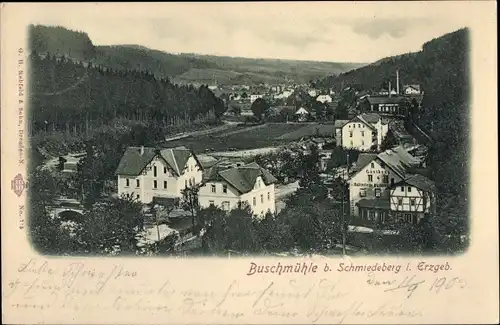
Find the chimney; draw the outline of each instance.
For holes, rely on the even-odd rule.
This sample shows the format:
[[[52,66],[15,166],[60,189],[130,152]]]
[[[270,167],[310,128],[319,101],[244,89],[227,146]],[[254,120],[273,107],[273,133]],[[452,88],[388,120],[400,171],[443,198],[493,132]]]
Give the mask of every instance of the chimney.
[[[391,83],[389,80],[389,97],[391,97]]]
[[[144,153],[144,146],[141,146],[140,151],[140,152],[141,157]]]
[[[399,70],[396,71],[397,84],[396,85],[397,93],[399,96]]]

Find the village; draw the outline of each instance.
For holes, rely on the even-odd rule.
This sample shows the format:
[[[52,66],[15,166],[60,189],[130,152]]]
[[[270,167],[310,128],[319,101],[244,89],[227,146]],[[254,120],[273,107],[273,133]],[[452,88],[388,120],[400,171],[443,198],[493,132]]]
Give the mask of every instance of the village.
[[[244,206],[249,208],[255,219],[280,213],[299,189],[310,186],[301,182],[305,172],[302,166],[291,162],[310,158],[322,184],[327,190],[327,200],[331,201],[341,213],[344,242],[329,246],[333,252],[346,254],[346,235],[354,242],[347,245],[349,252],[360,253],[374,246],[355,236],[398,236],[397,228],[402,224],[417,224],[433,212],[435,205],[435,190],[426,170],[426,155],[431,138],[416,125],[424,92],[419,85],[403,85],[400,90],[399,71],[395,71],[395,81],[377,92],[370,92],[346,86],[341,89],[317,89],[307,85],[284,85],[252,87],[220,87],[215,84],[209,89],[223,98],[228,108],[223,118],[224,125],[201,132],[193,132],[166,138],[160,145],[128,147],[123,153],[115,172],[115,180],[110,182],[108,196],[113,197],[128,197],[140,203],[144,214],[144,225],[141,231],[141,246],[158,244],[175,235],[172,249],[183,255],[198,251],[206,229],[196,229],[195,216],[201,209],[216,208],[226,213]],[[43,165],[47,169],[57,170],[63,175],[73,175],[85,153],[76,153],[60,157]],[[65,216],[70,226],[74,215],[83,213],[82,198],[61,197],[53,210],[53,215]],[[231,136],[244,140],[244,146],[229,147]],[[260,101],[264,107],[260,112],[254,108]],[[253,134],[257,134],[259,138],[250,146]],[[266,132],[282,128],[281,132],[271,134]],[[237,255],[245,253],[228,250]],[[347,105],[345,98],[352,98]]]

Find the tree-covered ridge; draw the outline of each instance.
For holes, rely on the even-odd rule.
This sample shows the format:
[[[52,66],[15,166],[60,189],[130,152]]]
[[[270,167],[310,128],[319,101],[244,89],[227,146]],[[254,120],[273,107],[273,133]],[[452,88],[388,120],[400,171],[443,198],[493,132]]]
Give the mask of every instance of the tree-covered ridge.
[[[76,131],[86,128],[88,124],[103,125],[116,118],[158,123],[162,125],[176,125],[179,120],[188,123],[201,120],[217,119],[225,110],[224,102],[215,96],[207,87],[176,86],[164,78],[158,78],[148,72],[129,70],[131,71],[114,70],[107,67],[89,65],[53,56],[41,56],[33,51],[30,56],[30,130],[35,132],[41,130],[57,130]]]

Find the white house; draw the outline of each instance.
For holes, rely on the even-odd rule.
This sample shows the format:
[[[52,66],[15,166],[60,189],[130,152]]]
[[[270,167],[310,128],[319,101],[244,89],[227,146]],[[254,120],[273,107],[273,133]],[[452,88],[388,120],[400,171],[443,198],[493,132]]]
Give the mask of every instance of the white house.
[[[377,114],[369,113],[371,114],[362,114],[355,117],[353,119],[342,125],[341,130],[341,141],[340,145],[348,149],[357,149],[362,151],[366,151],[379,148],[388,131],[388,120],[383,119]]]
[[[353,170],[354,172],[349,181],[349,195],[351,212],[351,216],[356,217],[364,217],[359,214],[367,209],[375,210],[378,209],[385,211],[386,215],[379,215],[367,216],[378,218],[384,220],[390,207],[386,189],[408,178],[408,168],[414,166],[419,166],[421,161],[412,156],[405,150],[401,146],[378,154],[372,153],[362,153],[360,154]]]
[[[265,169],[255,163],[251,163],[245,165],[224,169],[213,168],[209,175],[207,175],[199,191],[199,202],[201,207],[208,207],[213,205],[227,211],[236,208],[239,202],[247,202],[255,215],[262,216],[269,211],[275,213],[275,184],[278,180]]]
[[[310,97],[316,97],[317,95],[317,90],[313,89],[309,89],[311,90],[308,90],[308,93]]]
[[[250,102],[252,103],[258,99],[259,98],[263,98],[263,95],[261,94],[251,94],[250,97]]]
[[[403,88],[403,93],[406,95],[417,95],[421,94],[421,90],[420,85],[416,84],[411,84],[413,85],[404,85]]]
[[[331,103],[332,101],[332,97],[330,95],[326,95],[322,94],[324,95],[319,95],[316,99],[316,101],[323,103]]]
[[[310,114],[304,107],[300,107],[295,113],[295,115],[299,121],[306,121],[308,117]]]
[[[126,150],[117,167],[116,173],[118,180],[118,195],[127,194],[131,195],[144,203],[150,203],[156,198],[178,198],[182,196],[181,190],[187,187],[201,183],[202,179],[202,167],[195,154],[190,150],[184,147],[168,148],[158,149],[147,147],[129,147]]]

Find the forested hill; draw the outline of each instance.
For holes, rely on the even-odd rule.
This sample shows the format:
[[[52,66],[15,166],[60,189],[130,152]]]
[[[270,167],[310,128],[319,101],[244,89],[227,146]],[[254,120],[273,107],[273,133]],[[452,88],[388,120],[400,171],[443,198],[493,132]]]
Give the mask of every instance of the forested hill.
[[[468,30],[464,28],[435,39],[423,44],[422,51],[385,58],[371,64],[348,72],[342,73],[337,76],[331,76],[318,81],[319,85],[339,88],[342,84],[354,86],[367,90],[371,90],[378,91],[382,88],[387,88],[389,80],[395,88],[396,82],[396,70],[399,70],[401,85],[408,84],[426,84],[428,80],[437,76],[437,75],[447,73],[450,67],[454,72],[458,69],[463,69],[462,54],[467,49],[467,36]],[[423,87],[425,91],[430,89],[427,87]]]
[[[151,73],[158,77],[168,78],[176,83],[185,84],[211,84],[216,80],[218,85],[227,84],[240,84],[253,85],[263,83],[273,84],[283,82],[287,80],[302,83],[315,79],[351,70],[365,64],[266,59],[236,58],[232,57],[190,54],[173,54],[136,45],[95,46],[87,34],[83,32],[72,31],[65,28],[39,25],[31,25],[30,30],[30,41],[31,49],[37,53],[68,57],[81,62],[90,62],[95,65],[105,66],[117,70],[136,70]]]
[[[85,132],[89,125],[105,125],[116,119],[122,119],[152,123],[157,123],[164,126],[184,124],[188,124],[198,121],[214,120],[224,112],[225,106],[222,100],[218,98],[205,86],[197,88],[190,86],[177,86],[162,78],[158,78],[149,73],[138,71],[123,71],[89,65],[53,56],[41,56],[33,51],[30,56],[30,130],[32,134],[38,131],[66,131],[76,134]]]
[[[38,25],[31,25],[29,30],[30,40],[30,49],[35,52],[42,54],[48,53],[51,55],[68,57],[85,63],[89,62],[95,65],[108,67],[114,70],[136,70],[151,73],[158,77],[169,77],[182,74],[192,69],[203,69],[216,68],[215,64],[194,58],[183,57],[160,51],[152,50],[145,47],[131,45],[117,46],[94,46],[88,35],[84,32],[72,31],[62,27],[57,27]]]

